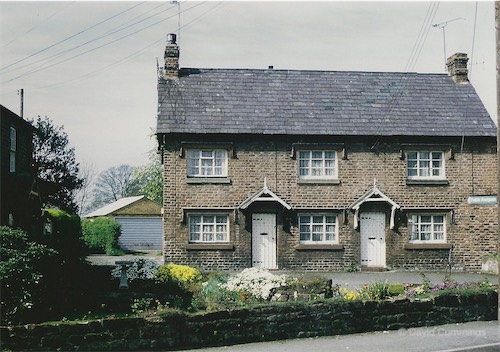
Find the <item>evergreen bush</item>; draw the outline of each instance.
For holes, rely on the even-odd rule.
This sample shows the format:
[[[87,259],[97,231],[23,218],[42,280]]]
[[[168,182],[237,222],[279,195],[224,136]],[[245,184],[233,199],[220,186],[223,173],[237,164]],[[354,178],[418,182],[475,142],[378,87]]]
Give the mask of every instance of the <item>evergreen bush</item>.
[[[29,242],[27,234],[20,230],[2,226],[0,229],[0,293],[1,309],[0,311],[1,325],[14,324],[32,320],[36,317],[38,309],[43,305],[43,300],[44,292],[42,283],[45,279],[41,271],[41,261],[56,254],[55,250],[49,248],[45,245],[33,242]]]
[[[109,255],[113,255],[114,251],[118,246],[118,239],[121,233],[121,224],[111,218],[101,217],[102,218],[88,219],[84,219],[82,222],[83,240],[90,253],[105,253]]]
[[[43,310],[39,312],[40,319],[54,317],[79,309],[85,302],[89,296],[89,278],[85,275],[89,270],[86,260],[87,251],[82,236],[81,222],[78,216],[59,209],[44,209],[45,227],[42,242],[49,247],[57,251],[56,255],[43,259],[40,263],[40,270],[45,279],[42,284],[44,293],[43,304]]]
[[[61,260],[66,263],[73,262],[81,262],[85,259],[87,252],[82,237],[81,221],[78,215],[68,213],[59,209],[44,209],[45,221],[50,224],[51,229],[50,231],[46,231],[42,242],[51,248],[55,249],[58,253]]]

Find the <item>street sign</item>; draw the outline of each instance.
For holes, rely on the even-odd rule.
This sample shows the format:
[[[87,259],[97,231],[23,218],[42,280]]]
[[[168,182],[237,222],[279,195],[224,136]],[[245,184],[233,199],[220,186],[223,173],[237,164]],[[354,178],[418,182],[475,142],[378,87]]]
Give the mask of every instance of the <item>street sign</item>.
[[[468,199],[468,204],[471,205],[496,205],[497,203],[497,196],[489,195],[484,195],[482,196],[469,196]]]

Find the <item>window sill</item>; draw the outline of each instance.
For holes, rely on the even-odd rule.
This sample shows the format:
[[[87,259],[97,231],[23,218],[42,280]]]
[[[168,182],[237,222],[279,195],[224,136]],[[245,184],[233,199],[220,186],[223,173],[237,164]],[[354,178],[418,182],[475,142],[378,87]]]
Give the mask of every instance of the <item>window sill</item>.
[[[342,182],[338,179],[316,179],[318,180],[312,179],[298,179],[297,182],[299,184],[307,184],[326,185],[338,185]]]
[[[186,183],[189,184],[230,184],[232,180],[228,177],[188,177],[190,178],[186,178]]]
[[[416,243],[408,243],[404,245],[404,249],[407,250],[447,250],[453,247],[451,246],[453,245],[446,243],[420,243],[422,244]]]
[[[340,251],[344,250],[344,246],[340,244],[328,244],[330,245],[324,244],[317,244],[319,245],[311,244],[300,244],[296,246],[295,245],[295,250],[300,251]]]
[[[202,250],[222,250],[231,251],[235,250],[235,249],[234,245],[229,243],[228,244],[222,243],[208,244],[189,243],[186,247],[187,250],[193,250],[191,251]]]
[[[434,180],[430,179],[407,179],[406,182],[407,185],[449,185],[449,181],[445,179],[438,179]]]

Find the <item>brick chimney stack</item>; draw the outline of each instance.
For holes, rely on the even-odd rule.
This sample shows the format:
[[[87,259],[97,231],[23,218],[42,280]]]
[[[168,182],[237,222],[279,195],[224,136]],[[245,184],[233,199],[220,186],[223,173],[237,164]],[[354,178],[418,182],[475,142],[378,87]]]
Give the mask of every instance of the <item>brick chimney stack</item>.
[[[467,63],[468,61],[467,54],[463,53],[456,53],[447,59],[448,75],[452,77],[453,81],[458,84],[459,83],[468,83],[468,74]]]
[[[164,58],[165,61],[163,73],[163,78],[166,79],[177,80],[179,77],[179,48],[176,42],[176,34],[171,33],[167,35],[167,44],[165,49]]]

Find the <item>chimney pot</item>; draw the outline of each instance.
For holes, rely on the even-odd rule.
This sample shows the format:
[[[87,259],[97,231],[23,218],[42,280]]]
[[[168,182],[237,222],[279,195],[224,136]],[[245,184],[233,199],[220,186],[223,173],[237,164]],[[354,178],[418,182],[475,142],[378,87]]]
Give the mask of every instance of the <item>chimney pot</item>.
[[[467,54],[463,53],[456,53],[447,59],[447,63],[448,75],[452,78],[455,83],[468,83],[468,74],[467,63],[468,61]]]
[[[179,78],[179,48],[176,42],[176,34],[170,33],[167,36],[167,44],[165,50],[164,56],[165,64],[164,62],[163,78],[168,79],[175,80]]]
[[[177,38],[176,34],[172,33],[168,33],[170,34],[167,34],[167,43],[170,44],[176,44],[176,36]]]

